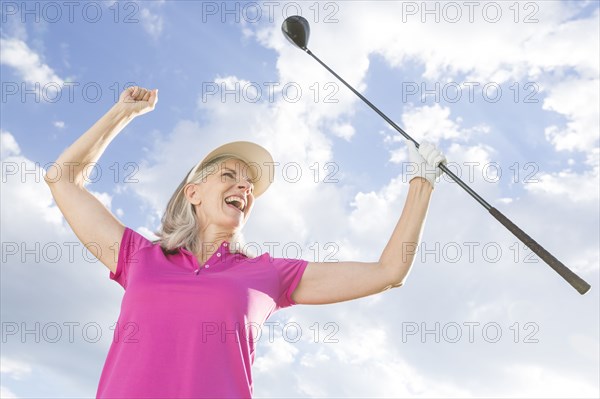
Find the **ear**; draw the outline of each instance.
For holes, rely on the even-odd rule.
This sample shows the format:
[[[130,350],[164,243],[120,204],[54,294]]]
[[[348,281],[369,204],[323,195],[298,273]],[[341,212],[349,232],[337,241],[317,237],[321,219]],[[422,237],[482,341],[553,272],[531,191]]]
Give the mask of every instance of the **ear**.
[[[200,192],[198,185],[193,183],[189,183],[184,187],[183,192],[183,193],[188,201],[189,202],[194,205],[198,205],[202,202],[200,201],[199,190]]]

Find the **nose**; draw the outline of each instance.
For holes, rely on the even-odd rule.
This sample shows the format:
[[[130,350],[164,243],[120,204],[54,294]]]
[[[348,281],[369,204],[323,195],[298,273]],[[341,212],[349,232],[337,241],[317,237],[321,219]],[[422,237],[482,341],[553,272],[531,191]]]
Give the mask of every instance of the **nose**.
[[[247,193],[253,193],[254,187],[253,183],[249,180],[243,179],[241,179],[238,184],[238,186],[241,190],[242,189]]]

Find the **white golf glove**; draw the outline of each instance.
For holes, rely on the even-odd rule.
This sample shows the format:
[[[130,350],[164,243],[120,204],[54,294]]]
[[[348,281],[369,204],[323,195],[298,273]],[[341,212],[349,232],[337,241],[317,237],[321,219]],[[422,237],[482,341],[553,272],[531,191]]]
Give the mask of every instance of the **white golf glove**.
[[[444,155],[432,144],[426,141],[421,142],[418,151],[415,145],[411,140],[405,140],[409,150],[408,153],[409,165],[406,169],[409,182],[416,177],[421,177],[427,179],[434,188],[436,179],[440,177],[443,172],[440,168],[436,167],[441,163],[445,165],[447,161]]]

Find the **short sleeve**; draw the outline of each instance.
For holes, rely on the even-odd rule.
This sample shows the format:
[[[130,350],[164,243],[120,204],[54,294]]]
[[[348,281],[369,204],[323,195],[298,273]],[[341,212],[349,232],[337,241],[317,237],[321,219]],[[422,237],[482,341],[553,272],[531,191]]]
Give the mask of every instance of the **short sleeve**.
[[[139,262],[135,255],[141,249],[145,247],[152,246],[152,242],[147,239],[143,236],[126,226],[119,248],[116,272],[114,273],[110,270],[109,278],[117,282],[126,290],[127,287],[129,271],[132,264]]]
[[[291,297],[292,294],[298,285],[308,264],[308,261],[299,259],[279,258],[269,258],[273,266],[276,270],[279,277],[279,287],[276,305],[276,310],[282,309],[296,304]]]

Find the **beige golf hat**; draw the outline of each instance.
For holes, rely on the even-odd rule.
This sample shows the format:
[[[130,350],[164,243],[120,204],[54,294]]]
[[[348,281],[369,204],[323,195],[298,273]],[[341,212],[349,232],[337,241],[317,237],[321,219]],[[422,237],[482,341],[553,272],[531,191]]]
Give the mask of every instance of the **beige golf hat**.
[[[248,141],[237,141],[222,145],[212,151],[201,160],[190,172],[187,179],[190,180],[198,170],[218,156],[228,155],[241,160],[248,165],[248,174],[252,177],[254,186],[254,198],[258,197],[265,192],[272,182],[274,175],[273,171],[274,165],[273,159],[271,155],[266,149],[259,145]]]

